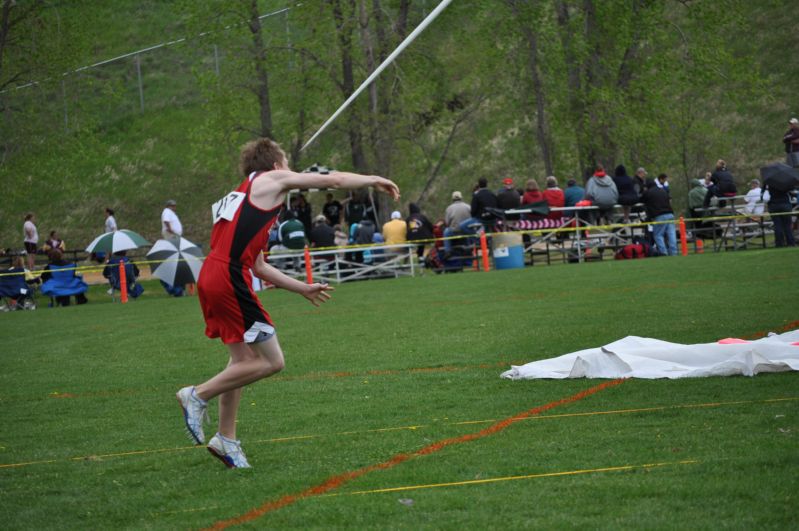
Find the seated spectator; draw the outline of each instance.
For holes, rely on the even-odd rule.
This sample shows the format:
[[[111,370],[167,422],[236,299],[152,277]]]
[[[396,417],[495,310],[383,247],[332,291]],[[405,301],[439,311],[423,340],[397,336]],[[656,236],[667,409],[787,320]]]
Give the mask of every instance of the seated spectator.
[[[334,228],[334,244],[339,247],[343,247],[348,245],[349,241],[348,237],[346,233],[342,231],[342,228],[340,224],[336,224],[333,228]]]
[[[382,232],[386,245],[404,244],[407,240],[407,224],[402,218],[400,211],[393,211],[391,214],[391,220],[383,225]]]
[[[132,262],[126,255],[126,251],[120,251],[113,254],[104,268],[102,274],[109,282],[110,286],[109,293],[113,293],[113,290],[121,291],[120,263],[124,264],[127,292],[130,297],[135,299],[143,293],[144,289],[142,285],[137,282],[140,272],[136,264]],[[174,294],[170,291],[176,289],[161,281],[168,293]],[[183,290],[180,286],[181,296]]]
[[[417,256],[420,258],[424,256],[425,248],[426,244],[424,240],[433,240],[433,227],[431,221],[422,213],[420,207],[414,203],[409,203],[409,215],[406,220],[407,230],[406,237],[408,241],[423,241],[417,245]]]
[[[551,210],[554,208],[562,208],[565,204],[565,195],[562,189],[559,188],[557,179],[553,176],[548,176],[546,180],[546,188],[542,193],[550,209],[550,212],[546,218],[556,220],[562,218],[562,211],[559,210],[555,211]]]
[[[54,230],[50,232],[48,239],[45,242],[42,249],[45,253],[49,253],[50,250],[55,249],[59,249],[63,252],[65,249],[65,245],[63,240],[58,237],[57,233],[58,232]]]
[[[452,237],[462,234],[475,234],[475,228],[482,228],[480,220],[472,216],[470,206],[464,202],[460,191],[454,191],[452,194],[452,203],[446,208],[442,231],[443,245],[445,254],[451,253],[452,249]],[[435,226],[433,232],[435,237]]]
[[[618,190],[613,180],[606,174],[603,165],[598,165],[597,169],[587,182],[586,191],[586,198],[592,201],[593,206],[598,206],[599,210],[595,217],[594,222],[599,224],[601,220],[608,224],[613,222],[612,216],[613,209],[618,200]]]
[[[0,299],[6,299],[7,303],[0,307],[1,311],[9,311],[29,309],[36,309],[35,299],[33,295],[36,288],[36,284],[41,282],[39,278],[34,276],[25,266],[25,260],[23,255],[14,255],[11,260],[11,267],[2,271],[2,276],[0,276]]]
[[[304,227],[302,223],[296,217],[294,213],[290,208],[283,212],[283,217],[284,221],[279,225],[277,231],[278,239],[278,243],[271,248],[272,251],[295,251],[304,249],[306,243]],[[296,254],[289,258],[293,267],[296,271],[300,271],[300,257]],[[277,259],[278,264],[285,261]]]
[[[618,194],[618,202],[622,207],[624,223],[630,223],[630,214],[632,206],[639,202],[639,197],[635,190],[633,179],[626,173],[626,168],[622,165],[618,165],[615,170],[614,174],[613,181],[616,186]]]
[[[763,193],[760,186],[760,181],[757,179],[753,179],[750,183],[750,189],[745,196],[746,204],[744,208],[745,213],[756,216],[761,216],[764,212],[764,203],[767,203],[770,199],[770,195],[767,191]]]
[[[335,230],[328,222],[328,218],[324,215],[317,215],[314,220],[314,225],[309,234],[310,246],[316,248],[327,248],[336,246],[335,237]],[[333,258],[331,254],[329,258]]]
[[[509,178],[505,178],[503,181],[503,187],[496,196],[497,207],[504,210],[517,209],[521,204],[521,197],[518,191],[514,187],[513,179]]]
[[[525,191],[522,197],[521,204],[524,205],[537,203],[542,201],[546,201],[545,197],[540,190],[538,183],[535,179],[527,179]]]
[[[65,306],[70,306],[70,296],[74,296],[77,305],[88,303],[85,293],[88,289],[88,285],[83,281],[82,277],[76,273],[76,264],[64,261],[62,251],[57,248],[48,252],[49,262],[45,267],[41,276],[43,282],[41,290],[43,294],[54,298],[56,305]]]
[[[711,186],[707,189],[707,193],[704,202],[704,207],[708,208],[713,197],[722,198],[734,197],[737,193],[737,188],[735,184],[733,175],[729,172],[725,160],[717,160],[716,169],[711,175]],[[719,201],[719,207],[725,207],[725,201]]]
[[[493,208],[497,208],[497,197],[492,191],[488,189],[487,179],[481,177],[478,181],[477,186],[473,194],[471,204],[471,216],[480,221],[487,231],[492,231],[496,217],[491,212],[487,210],[487,207]]]
[[[576,206],[578,202],[583,200],[585,195],[585,189],[581,186],[578,185],[576,179],[569,179],[567,182],[567,187],[564,193],[564,206],[569,207]],[[574,211],[564,211],[563,213],[564,217],[574,217]]]

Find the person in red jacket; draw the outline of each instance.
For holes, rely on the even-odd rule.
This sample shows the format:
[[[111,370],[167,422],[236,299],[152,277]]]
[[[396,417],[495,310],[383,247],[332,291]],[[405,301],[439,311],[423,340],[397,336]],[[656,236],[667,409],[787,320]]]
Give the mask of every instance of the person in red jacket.
[[[546,200],[544,196],[540,190],[537,181],[534,179],[528,179],[526,183],[526,188],[522,198],[522,205],[530,204],[540,202]]]
[[[549,176],[546,180],[547,189],[543,191],[543,195],[550,209],[563,207],[565,203],[565,198],[563,190],[559,188],[557,179],[553,176]],[[547,219],[560,219],[562,216],[562,211],[550,211]]]

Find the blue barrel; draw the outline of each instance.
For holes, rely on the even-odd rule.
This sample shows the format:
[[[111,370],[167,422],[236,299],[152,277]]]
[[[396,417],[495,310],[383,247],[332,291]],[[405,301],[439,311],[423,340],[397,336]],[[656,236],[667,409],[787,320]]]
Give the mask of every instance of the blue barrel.
[[[510,234],[497,234],[492,237],[492,244],[495,269],[512,269],[524,267],[524,249],[521,235],[509,233]]]

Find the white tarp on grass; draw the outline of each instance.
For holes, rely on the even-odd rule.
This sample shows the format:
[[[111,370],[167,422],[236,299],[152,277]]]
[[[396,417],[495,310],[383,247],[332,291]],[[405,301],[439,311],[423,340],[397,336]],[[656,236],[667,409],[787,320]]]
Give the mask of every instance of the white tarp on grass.
[[[716,343],[685,345],[648,338],[629,336],[603,347],[588,349],[549,359],[532,362],[521,366],[514,366],[500,375],[504,378],[516,379],[613,378],[638,378],[651,379],[742,375],[751,376],[764,372],[779,372],[799,370],[799,330],[751,341],[726,340]]]

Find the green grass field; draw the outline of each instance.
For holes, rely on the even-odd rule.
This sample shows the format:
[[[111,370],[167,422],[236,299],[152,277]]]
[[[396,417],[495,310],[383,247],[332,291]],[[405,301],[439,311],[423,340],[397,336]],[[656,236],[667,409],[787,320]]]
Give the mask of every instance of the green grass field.
[[[285,372],[244,390],[238,430],[253,470],[227,470],[202,447],[190,447],[174,395],[178,388],[210,377],[227,362],[222,344],[205,338],[197,298],[169,299],[152,283],[141,299],[125,305],[110,302],[102,287],[94,287],[87,306],[0,314],[0,421],[0,511],[5,529],[205,528],[245,515],[244,528],[660,528],[795,529],[799,482],[799,377],[796,373],[670,381],[632,380],[562,404],[471,441],[460,441],[388,466],[392,458],[483,430],[504,419],[597,386],[602,380],[508,381],[498,377],[509,366],[607,343],[631,334],[691,344],[791,329],[799,317],[799,248],[546,267],[365,282],[339,286],[331,302],[318,310],[290,292],[268,291],[262,297],[276,321],[288,364]],[[338,487],[308,492],[331,478]],[[383,463],[347,480],[345,474]]]

